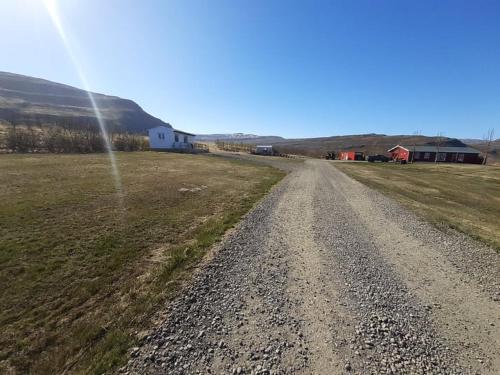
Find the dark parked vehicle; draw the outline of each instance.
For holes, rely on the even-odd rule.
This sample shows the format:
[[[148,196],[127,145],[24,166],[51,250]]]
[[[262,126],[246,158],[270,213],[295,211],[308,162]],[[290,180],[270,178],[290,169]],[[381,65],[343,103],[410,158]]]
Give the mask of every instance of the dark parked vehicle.
[[[368,156],[367,159],[368,162],[387,162],[390,160],[389,157],[388,157],[384,155],[370,155],[372,156]]]
[[[335,160],[336,158],[336,153],[334,151],[328,152],[324,159],[331,160]]]

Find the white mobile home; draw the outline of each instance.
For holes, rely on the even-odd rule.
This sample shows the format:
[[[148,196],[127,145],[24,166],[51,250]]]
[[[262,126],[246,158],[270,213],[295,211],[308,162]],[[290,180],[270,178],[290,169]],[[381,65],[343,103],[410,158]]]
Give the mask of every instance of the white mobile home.
[[[174,141],[173,148],[193,148],[195,135],[194,134],[174,129],[173,131],[174,133]]]
[[[257,145],[255,149],[255,153],[257,154],[264,155],[273,155],[273,149],[272,145]]]
[[[164,149],[162,150],[175,149],[194,149],[194,139],[195,135],[193,134],[178,130],[176,130],[171,127],[162,125],[148,130],[149,136],[150,149],[155,150]]]

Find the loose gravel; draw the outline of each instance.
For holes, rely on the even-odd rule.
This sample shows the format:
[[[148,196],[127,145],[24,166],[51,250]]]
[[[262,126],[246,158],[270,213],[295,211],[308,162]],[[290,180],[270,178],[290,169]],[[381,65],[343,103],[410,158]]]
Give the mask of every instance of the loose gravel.
[[[132,349],[128,364],[119,371],[125,374],[161,373],[173,374],[426,374],[499,373],[499,319],[492,314],[498,310],[495,257],[492,264],[482,266],[482,284],[478,283],[473,259],[463,266],[463,251],[473,246],[475,253],[493,251],[468,239],[464,248],[457,246],[462,235],[452,231],[442,232],[430,227],[389,199],[356,183],[335,169],[326,161],[309,160],[302,164],[290,163],[292,171],[215,249],[213,258],[200,270],[181,296],[166,307],[166,319],[146,337],[140,347]],[[457,326],[446,321],[451,318],[449,305],[459,297],[461,288],[472,297],[480,314],[467,316],[468,324],[488,336],[469,335],[465,346]],[[444,280],[441,271],[452,275],[446,280],[455,283],[452,295],[441,298],[434,287]],[[396,254],[405,250],[405,243],[412,244],[406,250],[420,246],[425,250],[408,257],[413,263]],[[441,261],[438,275],[433,277],[435,267],[428,254],[436,254]],[[371,224],[376,217],[392,218],[382,226]],[[422,263],[421,274],[403,272],[408,269],[419,269]],[[393,248],[394,236],[405,237]],[[399,223],[412,222],[408,228]]]

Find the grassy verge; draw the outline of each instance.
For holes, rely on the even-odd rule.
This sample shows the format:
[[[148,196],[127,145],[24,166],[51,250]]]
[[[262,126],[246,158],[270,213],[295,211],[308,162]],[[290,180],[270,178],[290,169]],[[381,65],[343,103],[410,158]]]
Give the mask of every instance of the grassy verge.
[[[336,167],[357,180],[396,199],[406,206],[433,223],[439,225],[443,224],[468,234],[475,238],[485,242],[499,251],[500,247],[500,167],[494,166],[465,165],[453,164],[421,164],[403,165],[380,163],[335,163]]]
[[[207,156],[157,153],[116,154],[123,187],[123,197],[117,196],[106,155],[0,155],[0,286],[0,372],[37,373],[56,373],[66,370],[70,372],[100,373],[112,370],[123,363],[127,349],[136,343],[142,332],[150,326],[153,315],[189,275],[189,270],[214,242],[259,200],[285,173],[269,167]]]

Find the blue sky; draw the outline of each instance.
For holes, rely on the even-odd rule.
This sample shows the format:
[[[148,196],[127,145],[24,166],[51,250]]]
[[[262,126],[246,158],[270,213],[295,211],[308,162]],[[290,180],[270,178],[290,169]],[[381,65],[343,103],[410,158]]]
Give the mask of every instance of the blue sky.
[[[441,132],[450,137],[482,137],[490,127],[500,128],[500,1],[354,1],[275,1],[105,0],[60,0],[59,10],[63,26],[78,61],[93,91],[133,99],[148,112],[184,130],[199,133],[241,132],[280,135],[288,137],[306,137],[364,133],[411,134],[418,131],[429,136]],[[0,51],[0,70],[35,76],[79,87],[83,86],[70,58],[41,0],[1,0]]]

